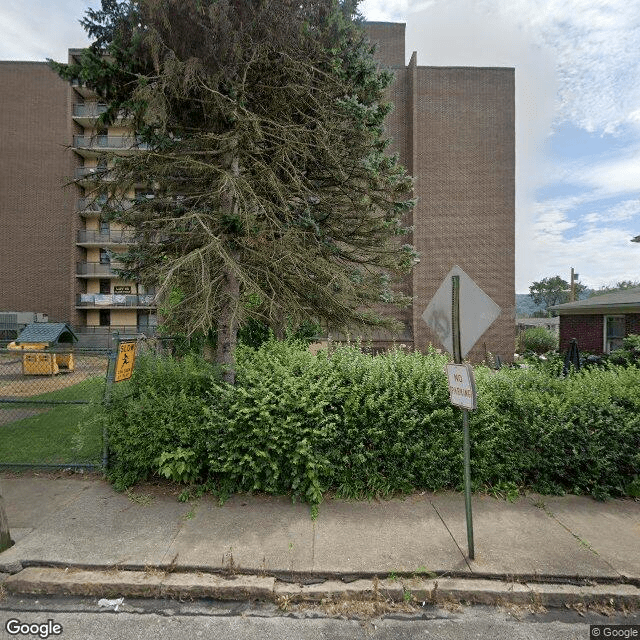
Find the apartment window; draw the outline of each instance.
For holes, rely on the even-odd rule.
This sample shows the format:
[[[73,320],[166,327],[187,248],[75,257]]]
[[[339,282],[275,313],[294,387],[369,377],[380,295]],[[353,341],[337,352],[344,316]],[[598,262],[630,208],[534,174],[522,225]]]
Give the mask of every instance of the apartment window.
[[[97,130],[96,141],[97,146],[105,147],[108,146],[108,129],[104,128],[100,128]],[[105,162],[106,164],[106,159]]]
[[[100,310],[99,313],[99,325],[102,326],[110,326],[110,310]]]
[[[138,326],[143,327],[153,327],[157,326],[157,316],[156,312],[152,311],[144,310],[138,310],[137,315],[137,322]]]
[[[105,220],[100,220],[99,225],[99,229],[101,234],[108,234],[110,230],[110,225],[109,221]]]
[[[111,260],[111,256],[109,250],[100,248],[100,264],[110,264]]]
[[[610,353],[615,350],[623,347],[622,341],[625,336],[625,316],[605,316],[604,331],[605,329],[605,342],[604,349],[605,353]]]
[[[100,294],[107,295],[111,293],[111,281],[108,279],[100,279],[99,284],[100,290]]]

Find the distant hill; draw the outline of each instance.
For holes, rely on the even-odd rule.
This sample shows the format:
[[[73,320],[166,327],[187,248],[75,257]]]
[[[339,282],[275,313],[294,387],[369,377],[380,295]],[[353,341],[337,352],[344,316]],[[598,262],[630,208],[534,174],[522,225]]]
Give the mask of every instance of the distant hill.
[[[530,317],[537,311],[541,311],[544,307],[535,303],[529,294],[516,294],[516,317]]]
[[[536,311],[541,311],[545,308],[543,305],[537,305],[533,300],[529,294],[516,294],[516,318],[528,317],[532,317]],[[593,293],[593,289],[587,289],[580,294],[579,299],[586,299]]]

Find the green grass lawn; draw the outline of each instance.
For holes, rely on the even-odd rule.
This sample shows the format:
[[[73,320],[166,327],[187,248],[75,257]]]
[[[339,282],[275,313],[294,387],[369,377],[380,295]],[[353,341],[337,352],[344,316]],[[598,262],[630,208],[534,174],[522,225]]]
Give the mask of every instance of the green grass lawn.
[[[67,401],[84,399],[90,400],[92,404],[46,405],[31,403],[0,403],[0,463],[64,464],[77,463],[99,463],[102,455],[102,427],[100,421],[96,419],[105,384],[103,376],[97,376],[70,387],[33,397],[33,400]],[[7,422],[1,414],[7,412],[19,415],[17,410],[28,411],[43,410],[37,414]]]

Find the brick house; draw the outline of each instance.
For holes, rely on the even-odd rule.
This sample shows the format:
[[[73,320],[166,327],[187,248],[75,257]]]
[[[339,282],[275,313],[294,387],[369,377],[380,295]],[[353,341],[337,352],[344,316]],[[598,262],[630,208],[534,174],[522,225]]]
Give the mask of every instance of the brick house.
[[[572,338],[576,338],[580,350],[596,354],[608,353],[622,346],[622,339],[631,334],[640,334],[640,286],[622,291],[598,296],[583,300],[549,307],[550,310],[557,312],[560,318],[560,351],[566,351]]]

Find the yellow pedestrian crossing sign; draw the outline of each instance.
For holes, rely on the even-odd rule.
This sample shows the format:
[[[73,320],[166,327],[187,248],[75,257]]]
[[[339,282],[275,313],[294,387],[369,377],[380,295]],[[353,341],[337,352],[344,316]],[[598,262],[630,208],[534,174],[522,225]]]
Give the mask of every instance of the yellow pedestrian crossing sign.
[[[129,379],[132,376],[135,358],[136,341],[120,342],[117,358],[114,381],[117,382]]]

